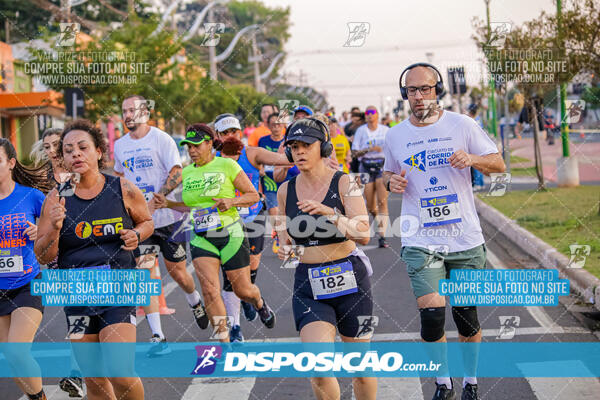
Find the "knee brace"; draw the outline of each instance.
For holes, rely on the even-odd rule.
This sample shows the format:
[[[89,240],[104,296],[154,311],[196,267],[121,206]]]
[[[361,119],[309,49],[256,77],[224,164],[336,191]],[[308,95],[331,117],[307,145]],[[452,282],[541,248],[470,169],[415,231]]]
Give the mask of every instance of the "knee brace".
[[[250,274],[251,283],[254,284],[256,280],[258,270],[252,270],[251,269]]]
[[[427,342],[434,342],[440,339],[444,336],[445,316],[445,307],[434,307],[432,308],[425,308],[419,309],[421,322],[421,337]]]
[[[227,275],[224,270],[222,273],[223,277],[223,290],[229,292],[233,292],[232,284],[231,283],[227,277]]]
[[[466,337],[471,337],[477,334],[480,329],[477,314],[477,310],[475,306],[469,306],[467,307],[452,307],[452,315],[460,335]]]

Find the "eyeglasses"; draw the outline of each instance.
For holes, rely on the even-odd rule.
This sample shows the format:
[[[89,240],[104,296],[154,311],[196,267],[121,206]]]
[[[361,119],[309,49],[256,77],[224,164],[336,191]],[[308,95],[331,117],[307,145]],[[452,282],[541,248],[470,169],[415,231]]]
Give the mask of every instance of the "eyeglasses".
[[[431,90],[431,89],[435,87],[435,85],[430,86],[426,85],[419,87],[410,86],[406,87],[407,92],[409,96],[413,96],[417,94],[417,89],[422,95],[426,95],[430,94]]]
[[[366,110],[365,113],[365,115],[373,115],[377,114],[377,111],[373,109],[369,109],[371,110]]]

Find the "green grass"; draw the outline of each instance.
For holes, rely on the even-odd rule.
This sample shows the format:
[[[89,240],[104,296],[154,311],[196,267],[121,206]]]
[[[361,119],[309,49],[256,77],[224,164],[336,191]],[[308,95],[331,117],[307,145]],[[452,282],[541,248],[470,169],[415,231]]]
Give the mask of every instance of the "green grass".
[[[520,163],[529,162],[532,160],[523,157],[517,156],[511,154],[510,159],[510,161],[511,165],[515,163]]]
[[[541,193],[534,190],[510,192],[501,197],[487,197],[479,194],[480,199],[497,209],[524,228],[531,232],[559,251],[566,256],[570,257],[569,244],[591,245],[591,253],[587,258],[584,268],[594,275],[600,278],[600,216],[599,212],[600,194],[600,186],[581,186],[576,188],[553,188]]]
[[[536,177],[537,179],[537,175],[535,166],[533,167],[525,167],[523,168],[519,167],[515,168],[511,168],[510,172],[512,176],[529,176]]]

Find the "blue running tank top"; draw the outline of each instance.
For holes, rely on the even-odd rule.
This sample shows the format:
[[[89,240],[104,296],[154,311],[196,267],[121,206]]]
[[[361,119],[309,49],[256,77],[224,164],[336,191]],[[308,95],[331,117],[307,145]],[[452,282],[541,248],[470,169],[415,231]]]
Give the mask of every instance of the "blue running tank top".
[[[42,205],[45,197],[43,193],[37,189],[21,185],[15,182],[15,186],[11,194],[0,201],[0,289],[14,289],[24,286],[38,275],[40,268],[33,250],[33,242],[23,233],[28,226],[27,221],[36,224],[36,218],[40,216]]]
[[[260,173],[259,170],[252,165],[247,156],[246,147],[244,147],[237,161],[239,165],[246,174],[250,180],[257,192],[259,192]],[[252,222],[261,211],[263,207],[262,199],[249,207],[238,207],[238,213],[243,220],[244,223]],[[240,196],[241,192],[236,189],[236,196]],[[221,156],[221,152],[217,152],[216,155]]]

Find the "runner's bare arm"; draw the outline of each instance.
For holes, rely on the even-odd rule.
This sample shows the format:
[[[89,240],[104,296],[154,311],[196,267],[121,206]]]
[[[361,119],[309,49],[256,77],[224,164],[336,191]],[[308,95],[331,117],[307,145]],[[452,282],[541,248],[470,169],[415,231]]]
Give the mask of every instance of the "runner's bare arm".
[[[287,158],[283,152],[274,152],[267,150],[263,148],[256,147],[246,148],[251,163],[258,168],[259,164],[273,165],[282,166],[286,166],[290,167],[294,165],[288,161]]]
[[[494,153],[483,156],[467,153],[463,150],[457,150],[448,160],[453,168],[462,169],[468,167],[472,167],[487,175],[496,172],[504,172],[506,167],[500,153]]]
[[[496,153],[483,156],[472,155],[473,161],[472,167],[474,167],[485,175],[489,175],[491,173],[501,173],[506,170],[506,166],[502,157],[499,153]]]
[[[349,175],[345,174],[339,179],[338,185],[345,211],[345,215],[337,217],[334,221],[339,231],[345,235],[345,237],[358,243],[364,245],[368,244],[370,237],[370,232],[369,219],[365,203],[363,196],[349,195],[353,192],[349,189],[351,184]]]
[[[181,182],[182,178],[182,167],[176,164],[170,171],[166,181],[159,191],[159,193],[166,195],[173,191]]]
[[[153,221],[143,194],[139,188],[125,178],[121,178],[120,181],[123,197],[124,205],[132,219],[134,226],[132,229],[140,233],[140,243],[151,236],[154,230],[154,226]],[[123,231],[132,231],[123,229],[120,232],[122,236],[128,232],[123,233]],[[134,235],[135,235],[135,232],[130,232]]]
[[[278,213],[275,217],[274,228],[276,231],[279,239],[280,245],[278,253],[278,257],[281,259],[285,259],[289,257],[291,241],[287,233],[286,226],[286,216],[285,212],[286,206],[285,206],[287,194],[287,189],[288,183],[286,182],[280,186],[277,193],[277,197],[279,206],[278,209]]]
[[[58,209],[54,212],[58,212],[60,208],[59,198],[57,190],[53,189],[46,197],[42,206],[41,214],[38,223],[38,234],[37,239],[34,243],[34,252],[39,263],[42,264],[47,264],[55,259],[58,253],[58,241],[60,233],[60,228],[57,230],[53,223],[50,215],[52,210],[56,207]]]

